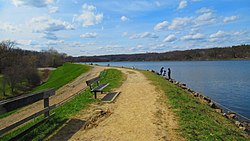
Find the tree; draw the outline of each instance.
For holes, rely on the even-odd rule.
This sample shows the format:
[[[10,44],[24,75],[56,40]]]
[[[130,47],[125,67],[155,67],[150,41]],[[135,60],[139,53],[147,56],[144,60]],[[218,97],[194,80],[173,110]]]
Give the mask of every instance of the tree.
[[[7,65],[8,67],[8,57],[11,56],[11,50],[12,52],[14,45],[15,47],[15,42],[9,41],[11,40],[8,40],[0,42],[0,74]]]

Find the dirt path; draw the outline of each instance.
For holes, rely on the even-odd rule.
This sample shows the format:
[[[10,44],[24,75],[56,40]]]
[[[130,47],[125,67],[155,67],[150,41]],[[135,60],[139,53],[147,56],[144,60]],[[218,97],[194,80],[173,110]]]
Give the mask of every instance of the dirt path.
[[[144,141],[167,140],[184,140],[177,136],[175,130],[177,127],[176,121],[173,115],[170,111],[166,104],[163,100],[160,100],[163,96],[161,92],[157,92],[154,86],[146,79],[144,75],[137,71],[122,69],[121,70],[127,75],[127,79],[122,86],[117,90],[122,92],[117,99],[115,103],[108,104],[104,104],[102,107],[110,110],[112,114],[107,118],[99,123],[96,127],[89,129],[84,129],[83,126],[79,127],[75,133],[71,132],[70,138],[68,135],[69,129],[59,136],[61,138],[53,138],[53,140],[64,140],[66,136],[68,140],[76,141],[74,140],[94,141],[98,140],[107,141],[115,140],[116,141],[135,141]],[[76,121],[84,121],[84,111],[78,115],[73,119]]]
[[[61,102],[75,94],[85,89],[86,87],[86,83],[84,82],[88,79],[98,76],[100,72],[104,70],[104,67],[99,67],[95,66],[92,70],[88,72],[81,75],[73,81],[57,90],[55,95],[50,98],[50,105],[56,104]],[[40,101],[28,106],[27,106],[7,117],[2,119],[0,119],[0,129],[9,125],[19,120],[27,117],[37,112],[43,108],[43,101]]]

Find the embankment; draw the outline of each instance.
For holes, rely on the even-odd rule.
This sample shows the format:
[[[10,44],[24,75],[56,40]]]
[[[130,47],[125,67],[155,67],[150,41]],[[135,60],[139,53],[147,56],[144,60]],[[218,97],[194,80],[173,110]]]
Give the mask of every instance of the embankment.
[[[247,132],[243,131],[244,127],[240,129],[224,116],[222,116],[222,110],[217,110],[213,108],[210,108],[216,105],[211,103],[210,99],[199,94],[188,88],[184,85],[172,80],[169,81],[162,77],[151,72],[147,71],[142,71],[145,75],[158,89],[163,90],[167,98],[168,102],[171,106],[173,111],[176,115],[180,128],[181,135],[189,140],[250,140]],[[212,106],[207,106],[210,104]]]

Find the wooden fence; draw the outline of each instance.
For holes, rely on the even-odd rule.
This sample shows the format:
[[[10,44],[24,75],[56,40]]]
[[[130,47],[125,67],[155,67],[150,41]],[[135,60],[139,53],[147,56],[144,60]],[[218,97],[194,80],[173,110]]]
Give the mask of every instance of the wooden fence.
[[[10,140],[15,140],[26,134],[26,133],[30,131],[50,118],[53,114],[50,114],[50,110],[54,109],[57,106],[55,105],[50,106],[49,103],[49,97],[53,95],[55,95],[55,91],[52,89],[48,89],[50,90],[46,90],[31,94],[25,95],[23,95],[9,99],[1,101],[0,102],[0,114],[4,114],[4,113],[12,111],[25,106],[29,105],[38,101],[43,100],[44,102],[44,109],[33,114],[26,118],[20,120],[14,123],[9,126],[0,129],[0,136],[4,135],[4,134],[13,129],[35,118],[43,114],[44,114],[44,118],[40,121],[28,129],[19,134]]]

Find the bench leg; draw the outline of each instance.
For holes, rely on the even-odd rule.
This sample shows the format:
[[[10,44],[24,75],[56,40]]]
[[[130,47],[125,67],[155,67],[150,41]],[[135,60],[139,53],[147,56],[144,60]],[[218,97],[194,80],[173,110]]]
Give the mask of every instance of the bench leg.
[[[95,99],[97,99],[97,95],[95,91],[94,94]]]

